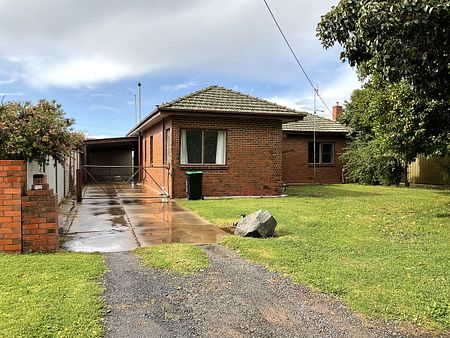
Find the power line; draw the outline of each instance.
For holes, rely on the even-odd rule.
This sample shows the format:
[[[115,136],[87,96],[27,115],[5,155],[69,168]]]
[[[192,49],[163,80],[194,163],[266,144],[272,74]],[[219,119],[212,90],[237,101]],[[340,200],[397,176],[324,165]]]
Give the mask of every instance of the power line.
[[[263,0],[272,18],[283,38],[285,42],[300,68],[311,86],[316,94],[329,112],[331,113],[331,111],[323,99],[320,95],[317,88],[314,85],[303,66],[302,65],[299,59],[295,53],[284,33],[282,29],[272,11],[267,1]]]

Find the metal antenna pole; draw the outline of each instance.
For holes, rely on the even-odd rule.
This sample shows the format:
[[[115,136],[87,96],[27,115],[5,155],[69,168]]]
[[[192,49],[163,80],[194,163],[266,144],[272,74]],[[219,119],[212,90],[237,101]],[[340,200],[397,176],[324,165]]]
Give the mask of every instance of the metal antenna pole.
[[[314,88],[314,105],[313,132],[313,167],[314,183],[316,183],[316,105],[318,88]]]
[[[141,120],[141,84],[142,83],[138,82],[138,119],[140,123]]]
[[[134,107],[135,117],[135,121],[136,125],[137,125],[139,121],[138,122],[137,106],[137,98],[135,93],[134,96]]]

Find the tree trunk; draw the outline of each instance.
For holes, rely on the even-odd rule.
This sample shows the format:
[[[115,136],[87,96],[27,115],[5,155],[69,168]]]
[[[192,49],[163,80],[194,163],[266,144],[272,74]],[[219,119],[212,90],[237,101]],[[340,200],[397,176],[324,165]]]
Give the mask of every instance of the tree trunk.
[[[408,178],[408,163],[405,163],[404,168],[404,177],[405,187],[410,187],[410,184]]]

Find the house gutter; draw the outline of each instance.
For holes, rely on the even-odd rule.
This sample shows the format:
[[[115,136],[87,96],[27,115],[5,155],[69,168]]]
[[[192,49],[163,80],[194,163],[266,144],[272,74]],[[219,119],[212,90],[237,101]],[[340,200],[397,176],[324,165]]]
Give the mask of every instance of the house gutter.
[[[302,112],[296,113],[282,113],[260,112],[251,111],[245,112],[240,112],[226,111],[216,110],[204,111],[189,109],[179,109],[163,108],[159,108],[159,112],[167,113],[171,115],[178,115],[195,114],[195,116],[200,116],[227,117],[231,116],[235,117],[252,118],[260,119],[263,118],[271,118],[280,119],[284,122],[293,122],[303,120],[303,117],[307,116],[307,114]]]

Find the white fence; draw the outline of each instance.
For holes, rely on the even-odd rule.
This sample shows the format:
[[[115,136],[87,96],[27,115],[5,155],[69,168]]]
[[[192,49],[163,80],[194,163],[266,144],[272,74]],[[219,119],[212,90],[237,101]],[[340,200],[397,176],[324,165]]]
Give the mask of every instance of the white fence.
[[[54,192],[58,194],[58,204],[70,193],[71,185],[73,186],[78,183],[76,181],[76,169],[79,169],[79,158],[80,156],[78,152],[73,152],[71,156],[67,160],[65,164],[55,163],[54,159],[50,159],[48,164],[42,167],[36,162],[29,162],[27,165],[27,189],[31,189],[31,185],[33,184],[33,174],[38,173],[45,173],[47,176],[47,180],[50,187]]]

